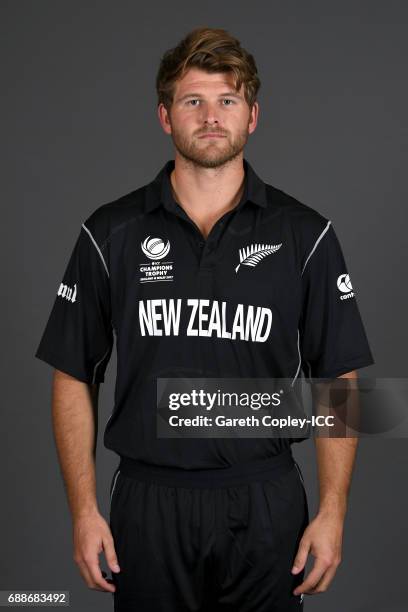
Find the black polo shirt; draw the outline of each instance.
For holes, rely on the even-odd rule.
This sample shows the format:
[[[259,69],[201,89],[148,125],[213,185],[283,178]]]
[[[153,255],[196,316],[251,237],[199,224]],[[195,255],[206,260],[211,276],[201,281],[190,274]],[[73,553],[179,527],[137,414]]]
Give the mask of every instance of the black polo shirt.
[[[104,432],[104,445],[117,453],[151,464],[188,468],[215,468],[269,457],[287,448],[294,440],[281,438],[187,439],[158,438],[156,432],[156,378],[161,377],[234,377],[331,378],[374,363],[343,254],[332,223],[318,212],[280,190],[263,182],[244,159],[245,186],[241,202],[217,221],[206,238],[173,197],[169,176],[175,164],[171,159],[152,182],[96,209],[83,223],[56,296],[46,327],[35,355],[51,365],[86,383],[102,383],[116,334],[117,370],[114,407]]]

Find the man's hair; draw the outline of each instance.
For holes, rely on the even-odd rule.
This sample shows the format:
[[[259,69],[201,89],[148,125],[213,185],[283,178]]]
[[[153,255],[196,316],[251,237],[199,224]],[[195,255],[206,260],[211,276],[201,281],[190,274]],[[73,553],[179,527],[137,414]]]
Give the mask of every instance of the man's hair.
[[[240,42],[225,30],[205,27],[201,27],[193,30],[175,47],[166,51],[162,58],[156,79],[156,87],[158,98],[158,104],[163,103],[168,110],[173,102],[174,86],[176,81],[184,76],[187,70],[194,67],[211,73],[228,72],[234,75],[235,89],[239,91],[243,83],[245,99],[251,109],[256,99],[261,82],[258,76],[256,64],[252,55],[242,48]]]

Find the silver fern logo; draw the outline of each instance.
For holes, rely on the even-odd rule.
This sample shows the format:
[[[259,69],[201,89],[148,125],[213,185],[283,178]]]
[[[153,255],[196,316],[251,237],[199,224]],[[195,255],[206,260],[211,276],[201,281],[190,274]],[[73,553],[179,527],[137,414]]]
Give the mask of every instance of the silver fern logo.
[[[240,262],[235,269],[236,274],[240,266],[243,265],[254,267],[263,259],[267,256],[277,251],[282,245],[282,243],[277,245],[263,244],[257,243],[259,244],[252,244],[242,249],[239,249],[239,254]]]

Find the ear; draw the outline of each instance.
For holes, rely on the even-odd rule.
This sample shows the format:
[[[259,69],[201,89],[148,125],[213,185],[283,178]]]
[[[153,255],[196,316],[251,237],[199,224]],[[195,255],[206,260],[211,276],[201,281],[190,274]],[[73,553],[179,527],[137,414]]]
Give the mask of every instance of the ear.
[[[159,103],[157,111],[158,113],[158,117],[161,125],[166,134],[171,134],[171,126],[170,122],[169,113],[163,103]]]
[[[248,126],[248,130],[249,134],[252,134],[255,130],[257,125],[259,113],[259,104],[258,102],[254,102],[250,112],[250,117]]]

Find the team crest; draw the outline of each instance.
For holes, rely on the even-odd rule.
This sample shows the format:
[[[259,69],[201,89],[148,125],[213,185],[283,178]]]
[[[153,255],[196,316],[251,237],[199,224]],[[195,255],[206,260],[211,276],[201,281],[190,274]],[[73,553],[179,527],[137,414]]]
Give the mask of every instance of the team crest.
[[[259,244],[252,244],[242,249],[239,249],[239,253],[240,263],[236,266],[235,271],[237,273],[240,266],[243,265],[254,267],[263,259],[267,256],[277,251],[282,245],[282,243],[277,245],[263,244],[257,243]]]

